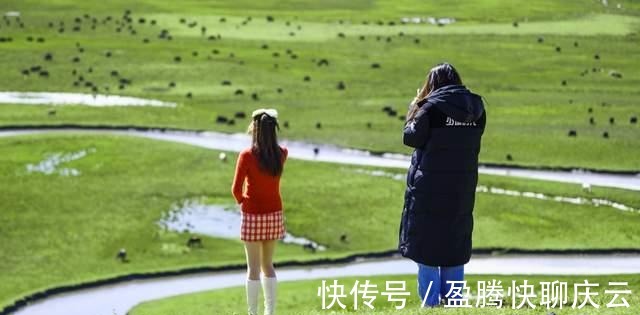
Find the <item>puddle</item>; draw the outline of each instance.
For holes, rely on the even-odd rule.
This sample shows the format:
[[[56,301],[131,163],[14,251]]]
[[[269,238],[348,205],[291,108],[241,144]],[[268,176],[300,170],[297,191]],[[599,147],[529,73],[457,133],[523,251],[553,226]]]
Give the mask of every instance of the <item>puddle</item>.
[[[113,106],[143,106],[166,107],[176,107],[176,103],[164,102],[157,100],[123,96],[114,95],[92,94],[57,92],[10,92],[0,92],[0,103],[13,104],[36,105],[80,105],[100,107]]]
[[[97,152],[94,147],[89,149],[68,153],[56,153],[48,154],[45,159],[36,164],[27,164],[26,169],[28,173],[41,173],[48,175],[57,174],[61,176],[78,176],[82,173],[78,170],[73,168],[59,168],[60,165],[83,158],[89,154]]]
[[[621,211],[640,212],[640,209],[636,209],[627,205],[606,199],[596,198],[573,197],[561,196],[554,196],[533,192],[525,192],[481,185],[476,186],[476,192],[519,197],[568,203],[579,205],[604,206],[610,207]],[[400,181],[405,181],[405,175],[396,173],[388,172],[380,170],[375,170],[357,169],[353,172],[372,176],[385,177]]]
[[[415,24],[428,23],[434,25],[447,25],[452,24],[456,22],[455,18],[443,17],[442,18],[430,17],[425,18],[421,17],[403,17],[402,19],[401,17],[401,22],[406,23],[411,23]]]
[[[216,237],[234,239],[239,239],[240,234],[241,214],[238,206],[208,205],[203,203],[197,200],[186,200],[181,203],[174,205],[163,217],[158,223],[160,227],[177,232],[196,233]],[[286,244],[293,244],[311,248],[320,251],[326,250],[326,246],[321,245],[311,240],[286,232],[285,236],[282,242]]]

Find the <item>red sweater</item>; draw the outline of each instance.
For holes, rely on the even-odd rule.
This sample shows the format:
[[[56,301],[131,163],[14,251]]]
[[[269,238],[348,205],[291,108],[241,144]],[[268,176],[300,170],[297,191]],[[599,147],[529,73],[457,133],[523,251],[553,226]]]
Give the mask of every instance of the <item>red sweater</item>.
[[[235,199],[241,206],[243,212],[252,213],[268,213],[282,210],[282,203],[280,193],[280,176],[273,176],[260,169],[258,159],[252,152],[251,148],[247,148],[240,153],[237,161],[235,175],[232,186],[232,192]],[[283,164],[287,157],[289,151],[285,148],[281,147],[283,154]],[[246,188],[245,184],[246,179]]]

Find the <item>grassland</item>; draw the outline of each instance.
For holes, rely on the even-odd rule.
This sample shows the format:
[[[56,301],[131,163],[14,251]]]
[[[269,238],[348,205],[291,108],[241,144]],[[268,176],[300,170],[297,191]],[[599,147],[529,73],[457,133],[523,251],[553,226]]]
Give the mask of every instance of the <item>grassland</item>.
[[[56,0],[41,4],[36,1],[3,1],[0,9],[21,11],[24,28],[0,23],[3,36],[11,36],[14,41],[2,43],[1,63],[9,66],[0,77],[3,90],[90,92],[90,88],[72,86],[80,77],[95,84],[99,92],[138,96],[176,102],[178,108],[90,108],[78,106],[59,107],[55,116],[48,116],[48,106],[0,105],[0,125],[98,124],[156,126],[240,132],[246,128],[246,121],[236,120],[234,125],[215,124],[217,116],[232,117],[238,111],[248,112],[257,107],[276,106],[291,127],[283,130],[283,137],[329,143],[377,151],[408,152],[397,139],[403,121],[380,111],[389,104],[402,115],[430,66],[445,60],[456,64],[469,88],[485,96],[489,119],[481,156],[482,162],[542,166],[581,167],[614,170],[640,170],[639,126],[629,120],[640,115],[638,109],[640,64],[632,56],[640,54],[637,38],[640,25],[637,2],[620,0],[623,8],[605,7],[598,1],[478,1],[471,4],[456,1],[452,3],[393,1],[264,2],[245,7],[245,2],[224,2],[180,1],[180,5],[142,1],[132,4],[120,1],[97,4]],[[446,26],[400,24],[400,18],[409,16],[455,17],[459,22]],[[34,64],[43,66],[51,73],[48,79],[20,73]],[[127,25],[115,25],[125,10],[131,10],[133,36]],[[118,78],[130,79],[132,83],[119,90]],[[45,43],[28,42],[28,36],[45,37]],[[157,38],[164,28],[173,40]],[[54,54],[52,62],[42,60],[47,52]],[[336,89],[338,82],[345,82],[346,90]],[[569,130],[576,130],[578,137],[567,137]],[[611,77],[612,72],[622,73],[622,79]],[[91,29],[93,16],[98,20],[95,30]],[[64,22],[64,33],[59,33],[60,22]],[[82,28],[76,33],[72,29],[77,23]],[[325,58],[329,66],[317,65]],[[274,22],[268,22],[265,16],[274,16]],[[121,77],[109,75],[115,69]],[[71,61],[73,57],[80,57],[78,64]],[[205,36],[199,27],[207,26]],[[109,15],[113,20],[101,23]],[[226,79],[232,85],[221,85]]]
[[[380,110],[389,104],[401,115],[431,66],[442,61],[454,62],[467,85],[486,99],[489,121],[483,142],[481,162],[542,166],[582,167],[611,170],[640,170],[640,126],[629,121],[640,114],[640,64],[632,56],[640,55],[640,2],[619,0],[606,7],[599,1],[510,0],[448,1],[246,1],[142,1],[5,0],[0,3],[0,12],[19,11],[21,18],[0,18],[1,91],[56,91],[92,93],[87,81],[100,93],[126,95],[176,102],[177,108],[64,106],[56,108],[13,104],[0,104],[0,126],[83,125],[130,125],[243,132],[248,121],[237,117],[232,124],[216,124],[216,118],[267,106],[277,107],[289,127],[282,129],[282,137],[380,151],[408,153],[399,141],[400,117],[389,117]],[[4,257],[0,262],[0,307],[39,289],[129,273],[242,263],[244,259],[240,241],[203,236],[204,249],[191,250],[184,246],[188,234],[162,231],[155,224],[174,203],[198,196],[219,204],[232,204],[229,189],[234,163],[219,163],[216,152],[175,144],[123,137],[43,135],[0,139],[0,178],[4,184],[0,205],[0,236]],[[328,246],[327,252],[312,254],[294,246],[279,246],[277,261],[334,257],[395,248],[404,183],[360,173],[361,168],[289,161],[282,186],[289,230]],[[477,197],[474,248],[576,249],[638,248],[640,215],[613,209],[480,193]],[[556,195],[605,198],[640,209],[640,198],[636,192],[595,187],[590,195],[574,185],[481,176],[481,185]],[[205,297],[231,312],[241,312],[238,289],[146,305],[139,310],[158,310],[158,314],[174,314],[190,298],[197,302],[190,314],[204,313]],[[82,172],[76,177],[28,173],[25,168],[54,152],[76,152],[91,147],[96,152],[66,165]],[[313,294],[297,300],[289,294],[314,286],[303,282],[284,285],[283,309],[301,313],[323,313],[307,306]],[[455,17],[454,25],[401,24],[401,17]],[[120,248],[126,248],[132,261],[125,265],[113,259]],[[50,73],[47,78],[24,70],[38,65]],[[349,234],[349,243],[340,242],[338,234]],[[132,81],[120,88],[120,78]],[[578,137],[567,137],[569,130],[575,130]],[[637,290],[638,278],[633,276],[632,286]],[[341,81],[347,89],[336,89]]]
[[[454,0],[446,3],[438,2],[418,2],[410,0],[381,1],[356,0],[347,2],[334,0],[319,2],[288,0],[280,1],[265,1],[257,3],[246,0],[235,1],[215,0],[210,1],[194,0],[181,1],[180,4],[164,2],[160,3],[150,0],[143,0],[133,3],[123,0],[115,0],[108,3],[81,3],[71,0],[55,0],[47,3],[45,8],[38,0],[8,0],[3,3],[3,8],[16,10],[22,8],[28,8],[35,11],[44,12],[48,9],[57,14],[112,12],[118,9],[129,9],[138,11],[191,15],[195,14],[243,16],[248,15],[268,15],[322,21],[334,21],[338,19],[350,20],[379,19],[396,19],[402,16],[421,16],[427,14],[435,16],[453,16],[463,21],[487,23],[496,21],[509,22],[517,20],[544,20],[570,18],[592,13],[612,13],[637,16],[640,6],[637,2],[630,0],[617,1],[606,7],[599,1],[567,0],[561,3],[551,0],[537,0],[533,1],[519,0],[504,2],[493,0],[481,0],[471,3],[461,0]],[[621,10],[615,7],[618,2],[625,9]]]
[[[312,280],[279,283],[278,313],[288,315],[309,314],[313,315],[330,314],[348,314],[357,313],[386,315],[397,314],[544,314],[552,312],[559,314],[638,314],[640,299],[636,293],[640,288],[640,275],[591,276],[497,276],[487,275],[466,277],[467,284],[471,289],[469,304],[475,306],[477,301],[477,281],[490,281],[494,279],[501,282],[506,294],[512,280],[516,280],[516,285],[522,285],[524,280],[535,286],[537,298],[530,300],[536,306],[535,310],[526,306],[520,309],[513,309],[511,297],[505,298],[501,310],[495,307],[477,308],[446,308],[442,307],[423,309],[419,308],[421,302],[415,290],[415,276],[386,276],[347,278],[336,279],[345,287],[346,298],[340,300],[347,307],[344,311],[335,304],[331,309],[323,310],[321,298],[316,295],[322,280]],[[131,311],[130,315],[199,315],[210,314],[214,311],[218,314],[245,314],[244,288],[238,288],[212,291],[179,296],[140,304]],[[368,279],[381,292],[385,290],[385,281],[405,281],[407,291],[411,295],[407,297],[406,308],[396,311],[394,303],[387,301],[386,297],[378,294],[373,304],[376,308],[372,311],[360,301],[357,312],[353,307],[353,296],[348,293],[358,279],[361,284]],[[540,306],[541,289],[540,282],[567,281],[569,289],[569,301],[563,308],[548,309]],[[573,283],[584,283],[585,278],[591,283],[599,283],[599,288],[593,288],[592,292],[597,292],[598,296],[594,297],[594,302],[600,305],[599,310],[588,304],[583,309],[572,309],[574,293]],[[629,308],[605,308],[613,296],[603,291],[611,289],[607,283],[616,281],[627,282],[632,294],[624,296],[630,306]],[[516,305],[520,304],[522,298],[517,298]],[[326,279],[329,284],[335,279]],[[580,298],[578,304],[582,302]]]
[[[10,254],[0,261],[0,305],[7,304],[17,297],[43,288],[134,272],[152,271],[201,266],[217,266],[244,263],[242,245],[238,240],[220,239],[203,236],[204,249],[191,250],[184,245],[189,234],[163,231],[155,224],[174,203],[195,197],[206,197],[211,203],[232,204],[229,187],[233,174],[233,162],[222,163],[216,158],[219,152],[177,144],[126,137],[70,134],[0,138],[0,175],[5,183],[0,201],[0,230],[3,251]],[[361,168],[290,160],[282,184],[288,228],[292,232],[328,246],[328,251],[312,254],[294,246],[280,246],[276,257],[278,261],[305,260],[392,249],[396,246],[404,183],[390,178],[371,176],[360,172]],[[623,212],[612,208],[577,205],[479,193],[477,199],[474,248],[498,247],[532,249],[561,249],[638,248],[640,214]],[[591,194],[582,191],[578,185],[571,185],[482,176],[480,181],[482,185],[557,195],[606,198],[640,209],[640,198],[636,192],[595,187]],[[80,176],[47,175],[27,172],[27,164],[37,164],[49,154],[57,152],[77,152],[86,149],[96,150],[83,158],[61,165],[79,170]],[[120,248],[127,248],[131,263],[120,264],[114,257]],[[340,242],[339,235],[348,234],[349,243]],[[318,222],[323,222],[324,229],[317,229]]]

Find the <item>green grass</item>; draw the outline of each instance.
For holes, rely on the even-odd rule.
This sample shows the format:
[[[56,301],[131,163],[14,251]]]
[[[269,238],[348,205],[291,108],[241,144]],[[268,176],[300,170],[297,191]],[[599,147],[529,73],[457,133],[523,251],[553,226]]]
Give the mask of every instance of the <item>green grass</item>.
[[[10,254],[0,261],[0,305],[5,305],[23,295],[48,287],[129,273],[201,266],[217,266],[244,263],[241,241],[204,237],[204,249],[189,250],[185,245],[188,234],[161,231],[156,223],[175,202],[196,197],[205,197],[213,203],[233,204],[230,189],[235,154],[230,154],[230,162],[223,163],[217,160],[218,152],[178,144],[121,136],[74,135],[70,134],[0,138],[0,175],[5,183],[0,201],[0,236],[3,241],[3,250]],[[281,183],[289,231],[328,246],[327,252],[310,254],[295,246],[279,246],[276,260],[281,261],[295,259],[304,260],[392,249],[396,247],[404,184],[400,181],[358,173],[361,168],[290,160]],[[605,207],[583,206],[478,193],[475,214],[474,248],[498,247],[540,249],[638,248],[640,214],[624,212]],[[640,209],[640,198],[636,192],[595,187],[592,194],[583,193],[579,186],[485,176],[481,176],[480,184],[557,195],[607,198]],[[82,174],[76,178],[26,172],[26,165],[38,163],[48,154],[56,152],[75,152],[93,147],[97,152],[62,166],[78,169]],[[115,255],[122,246],[127,249],[132,262],[123,265],[115,260]],[[347,233],[350,243],[341,243],[338,236]],[[317,229],[318,222],[323,222],[323,229]]]
[[[482,162],[543,166],[583,167],[614,170],[640,170],[639,126],[628,123],[631,116],[639,116],[640,63],[631,56],[639,55],[640,2],[618,1],[624,8],[604,7],[600,1],[511,0],[447,1],[297,1],[213,1],[191,0],[177,2],[131,1],[7,0],[0,2],[0,12],[20,11],[25,28],[0,20],[0,36],[14,39],[0,44],[1,84],[3,91],[48,91],[89,92],[86,88],[72,86],[74,68],[103,91],[179,103],[177,108],[91,108],[79,106],[58,107],[56,116],[48,116],[49,106],[0,105],[0,126],[17,125],[102,124],[152,126],[243,132],[248,121],[240,119],[233,126],[216,124],[215,117],[266,106],[276,106],[291,128],[283,129],[282,137],[381,151],[409,153],[399,140],[402,120],[385,116],[380,109],[389,104],[402,114],[431,65],[445,60],[456,64],[468,86],[486,98],[489,123],[483,141]],[[184,246],[187,234],[160,231],[155,223],[172,204],[188,198],[204,197],[214,203],[233,204],[229,189],[234,163],[218,163],[217,152],[175,144],[124,137],[42,135],[0,139],[0,177],[5,184],[0,202],[0,237],[5,258],[0,261],[0,306],[21,296],[48,287],[136,272],[243,263],[244,256],[240,241],[204,237],[205,248],[191,251]],[[404,187],[402,182],[357,173],[357,167],[289,161],[282,187],[289,231],[328,245],[329,251],[312,255],[294,246],[279,246],[277,260],[328,258],[395,248]],[[478,193],[474,248],[497,247],[544,249],[638,248],[640,215],[602,207],[583,206]],[[606,198],[640,209],[640,197],[636,192],[595,187],[591,195],[574,185],[482,176],[480,184],[552,195]],[[48,152],[72,152],[93,147],[97,152],[67,165],[83,172],[79,178],[26,174],[26,164],[40,162]],[[117,31],[114,22],[91,29],[85,19],[80,33],[71,30],[75,18],[86,13],[101,19],[110,16],[120,20],[125,9],[131,9],[137,35]],[[455,17],[458,22],[450,26],[399,25],[400,17]],[[48,79],[32,75],[24,77],[20,71],[38,63],[51,73]],[[130,264],[118,264],[113,256],[124,246],[132,256]],[[120,92],[112,70],[134,83]],[[210,41],[200,35],[200,25],[207,25],[207,35],[221,34],[222,40]],[[169,29],[173,41],[158,40],[160,29]],[[178,19],[198,20],[198,28],[187,28]],[[156,26],[136,23],[140,17],[159,22]],[[46,43],[28,42],[27,36],[45,37]],[[336,235],[347,233],[351,242],[344,244]],[[323,57],[330,61],[328,68],[315,65]],[[610,71],[621,71],[623,79],[611,78]],[[576,139],[565,136],[571,128],[578,132]],[[52,62],[42,60],[46,52],[54,53]],[[347,83],[344,91],[335,89],[339,80]],[[66,26],[63,35],[56,31],[61,20]],[[244,89],[244,96],[234,96],[235,89]],[[260,101],[252,101],[250,93],[258,93]],[[81,63],[71,63],[73,56],[81,56]],[[222,80],[232,80],[232,86],[221,86]],[[267,23],[266,15],[274,15],[275,22]],[[240,24],[250,15],[253,20],[246,25]],[[173,57],[182,56],[182,63],[174,63]],[[166,88],[171,81],[178,83],[174,89]],[[86,50],[78,53],[76,42]],[[611,138],[601,138],[606,130]]]
[[[632,0],[621,0],[604,7],[600,1],[569,0],[561,2],[550,0],[517,0],[506,2],[494,0],[481,0],[470,3],[462,0],[443,2],[427,2],[410,0],[386,1],[357,0],[349,1],[332,0],[319,2],[294,0],[253,2],[248,0],[234,1],[216,0],[212,1],[192,0],[182,1],[178,4],[169,2],[161,3],[150,0],[137,1],[133,3],[122,0],[117,0],[106,3],[89,3],[70,0],[56,0],[48,2],[45,8],[38,0],[6,0],[0,8],[8,10],[29,9],[40,12],[50,10],[57,14],[108,12],[129,9],[134,11],[168,13],[189,17],[195,13],[211,15],[215,14],[237,16],[262,16],[269,15],[291,19],[305,19],[322,21],[349,20],[396,20],[404,16],[426,16],[447,17],[452,16],[464,21],[483,22],[525,20],[544,20],[574,17],[592,13],[612,13],[638,16],[639,4]],[[615,7],[618,2],[623,6],[622,10]]]
[[[215,15],[195,15],[190,18],[206,25],[216,25],[215,29],[217,33],[224,34],[224,39],[257,40],[283,42],[294,44],[301,41],[308,42],[331,42],[336,38],[338,33],[344,33],[346,37],[355,37],[360,35],[371,36],[388,36],[397,37],[401,31],[405,35],[485,35],[489,34],[502,35],[554,35],[589,36],[600,35],[623,36],[635,32],[640,24],[640,17],[634,16],[623,16],[611,14],[591,14],[580,17],[557,21],[544,21],[524,22],[516,28],[510,22],[474,23],[455,23],[447,27],[443,27],[427,24],[408,24],[392,26],[374,25],[364,25],[360,23],[338,24],[340,23],[305,21],[295,22],[303,28],[283,27],[282,23],[275,23],[260,19],[240,28],[235,27],[244,21],[245,17],[236,17],[226,18],[228,22],[222,25],[218,21],[223,16]],[[175,30],[175,36],[187,38],[201,38],[201,33],[180,24],[175,14],[151,14],[147,18],[155,19],[161,24]],[[291,30],[296,31],[300,35],[292,36],[288,35]]]
[[[338,283],[345,286],[346,298],[339,299],[348,308],[342,311],[337,304],[328,310],[323,310],[321,297],[317,295],[318,289],[322,284],[321,280],[313,280],[286,282],[280,282],[278,289],[277,312],[284,315],[305,314],[315,315],[333,314],[373,313],[383,315],[402,314],[545,314],[552,312],[559,314],[638,314],[640,299],[637,293],[640,288],[640,275],[586,276],[512,276],[472,275],[466,277],[467,284],[471,289],[470,305],[475,306],[468,309],[439,307],[427,309],[420,309],[421,302],[415,290],[416,282],[414,274],[404,276],[387,276],[339,278]],[[210,314],[214,311],[218,314],[246,314],[245,292],[243,286],[234,288],[184,295],[153,301],[145,302],[135,307],[129,314],[134,315],[199,315]],[[527,306],[520,309],[513,309],[511,297],[506,297],[503,302],[503,309],[494,307],[476,308],[477,286],[478,281],[490,282],[494,279],[501,282],[505,296],[514,279],[519,286],[526,280],[535,287],[537,298],[530,299],[536,308],[532,309]],[[388,302],[386,296],[375,294],[376,298],[373,304],[376,309],[372,310],[360,302],[357,310],[354,310],[353,296],[349,293],[357,280],[361,284],[368,280],[376,286],[379,293],[385,290],[386,281],[405,281],[407,292],[411,293],[403,310],[396,310],[394,303]],[[540,282],[552,282],[557,280],[568,283],[568,303],[561,308],[549,309],[540,306],[541,288]],[[598,283],[600,287],[590,290],[599,294],[592,299],[601,307],[596,309],[588,303],[583,309],[572,309],[574,295],[573,283],[584,283],[585,279],[592,283]],[[629,308],[606,308],[606,304],[610,302],[613,296],[603,291],[620,288],[609,287],[608,282],[627,282],[632,294],[624,296],[630,306]],[[515,305],[519,305],[522,300],[518,298]],[[324,279],[333,284],[333,279]],[[583,301],[581,297],[577,305]],[[582,287],[579,292],[585,292]]]
[[[402,114],[431,65],[445,60],[456,64],[469,88],[485,96],[489,118],[481,155],[481,162],[542,166],[582,167],[613,170],[640,170],[639,125],[629,124],[630,117],[640,115],[637,105],[640,65],[632,56],[640,54],[637,38],[640,28],[639,3],[632,1],[619,1],[625,9],[605,8],[599,1],[504,1],[488,0],[469,2],[361,1],[265,1],[258,3],[190,0],[177,4],[140,1],[133,5],[120,0],[101,3],[58,0],[46,2],[10,0],[0,4],[1,9],[22,11],[25,28],[0,23],[1,31],[15,41],[1,44],[0,64],[10,65],[0,78],[3,90],[88,92],[86,88],[73,87],[72,69],[82,72],[84,77],[115,93],[177,102],[178,108],[92,108],[73,106],[58,108],[56,116],[47,116],[48,106],[0,105],[0,125],[100,124],[158,126],[240,132],[246,129],[246,121],[239,121],[233,126],[215,124],[216,115],[232,116],[237,111],[249,112],[257,107],[272,106],[279,108],[282,119],[290,122],[291,128],[282,131],[285,138],[331,143],[376,151],[409,152],[398,140],[403,121],[385,116],[380,108],[390,104]],[[158,26],[134,23],[137,35],[116,32],[114,23],[91,30],[85,21],[81,32],[71,32],[74,18],[85,13],[119,18],[125,9],[132,9],[133,18],[157,19]],[[375,20],[398,21],[402,16],[456,17],[460,22],[444,27],[426,25],[376,25]],[[23,77],[20,70],[39,63],[51,72],[51,78]],[[120,92],[110,70],[118,70],[125,77],[133,80],[133,85]],[[220,34],[223,40],[209,41],[200,35],[199,25],[206,25],[208,34]],[[66,29],[62,35],[47,26],[48,21],[65,21]],[[171,42],[156,39],[160,29],[168,29],[174,38]],[[198,27],[192,29],[178,22],[180,18],[199,21]],[[26,36],[44,36],[47,42],[40,44],[26,41]],[[315,62],[324,58],[330,61],[329,67],[318,67]],[[42,61],[46,51],[55,54],[52,62]],[[609,71],[621,71],[623,79],[611,78]],[[346,82],[346,91],[335,89],[339,81]],[[577,138],[566,137],[571,129],[578,131]],[[71,64],[72,56],[81,56],[81,63]],[[254,18],[246,26],[240,23],[249,15]],[[285,51],[290,48],[298,58],[293,60]],[[86,49],[84,53],[76,52],[76,42]],[[265,15],[274,15],[276,22],[266,22]],[[177,82],[177,88],[165,89],[170,81]],[[249,94],[257,92],[261,100],[253,101]],[[243,89],[246,95],[234,96],[234,90]],[[232,86],[221,86],[223,80],[232,80]],[[182,56],[182,63],[173,62],[173,56]],[[381,69],[371,69],[371,63],[380,63]],[[105,51],[113,52],[113,58],[104,58]],[[228,18],[226,23],[219,23],[220,15]],[[142,44],[142,38],[151,38],[150,44]],[[588,117],[594,117],[596,124],[590,126]],[[304,75],[312,76],[310,82],[303,82]],[[315,129],[316,122],[322,122],[322,130]],[[616,121],[613,126],[607,122],[612,116]],[[337,36],[340,31],[347,36],[343,40]],[[184,96],[192,91],[193,100]],[[606,130],[611,138],[601,137]],[[507,162],[507,153],[515,158]]]

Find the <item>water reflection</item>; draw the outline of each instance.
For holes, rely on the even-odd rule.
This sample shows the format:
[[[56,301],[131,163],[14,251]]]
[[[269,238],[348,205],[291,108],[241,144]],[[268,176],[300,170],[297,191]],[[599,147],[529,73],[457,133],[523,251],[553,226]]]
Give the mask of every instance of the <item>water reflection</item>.
[[[162,227],[175,232],[181,232],[194,233],[216,237],[234,239],[239,239],[241,218],[240,210],[238,206],[207,204],[198,199],[188,199],[174,205],[163,217],[158,223]],[[306,238],[286,232],[283,243],[299,245],[313,250],[324,251],[326,247]]]

